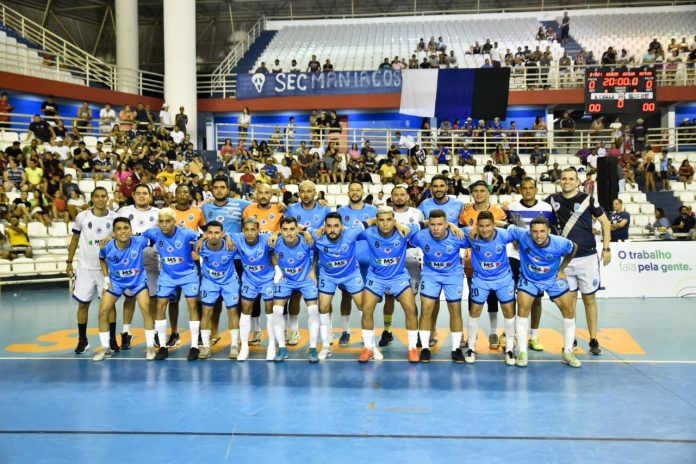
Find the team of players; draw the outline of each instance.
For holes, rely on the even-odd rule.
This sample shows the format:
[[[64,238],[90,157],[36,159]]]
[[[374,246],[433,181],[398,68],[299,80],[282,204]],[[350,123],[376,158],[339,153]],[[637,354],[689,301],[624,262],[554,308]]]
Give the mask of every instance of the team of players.
[[[524,179],[522,201],[507,206],[508,212],[489,204],[486,186],[473,184],[474,203],[466,205],[446,195],[446,179],[435,176],[432,181],[433,198],[422,203],[418,210],[408,207],[408,195],[401,186],[392,191],[393,207],[375,208],[362,202],[362,184],[354,183],[349,186],[350,203],[333,213],[315,201],[316,188],[310,181],[300,186],[300,201],[283,213],[283,205],[270,205],[270,187],[260,186],[256,204],[229,199],[226,179],[216,179],[213,187],[215,203],[200,215],[188,208],[185,191],[175,207],[157,210],[149,206],[149,191],[145,185],[136,189],[135,206],[115,214],[106,210],[106,190],[93,191],[94,208],[78,216],[69,253],[68,272],[79,241],[81,257],[73,296],[78,300],[79,354],[87,349],[86,328],[87,307],[95,290],[103,291],[99,320],[102,349],[95,357],[97,361],[111,355],[115,347],[115,301],[123,294],[127,299],[121,348],[129,348],[133,301],[137,300],[143,313],[148,359],[166,359],[169,351],[164,343],[155,351],[156,339],[166,340],[166,306],[183,292],[188,305],[191,339],[190,360],[210,357],[212,314],[219,299],[227,306],[232,344],[229,357],[247,360],[252,329],[252,308],[257,297],[264,301],[267,315],[268,359],[280,362],[287,358],[286,341],[297,329],[286,330],[286,303],[297,293],[307,302],[310,363],[330,357],[332,298],[338,288],[362,310],[361,324],[364,347],[357,360],[382,359],[375,343],[373,314],[377,303],[386,296],[385,322],[393,310],[393,300],[399,301],[405,313],[409,362],[428,362],[440,295],[444,292],[449,311],[453,362],[475,362],[478,318],[486,301],[491,315],[496,313],[499,300],[505,320],[504,362],[509,365],[527,366],[527,345],[540,350],[533,313],[540,310],[539,298],[545,291],[562,311],[564,340],[563,361],[573,367],[581,366],[574,354],[576,290],[586,276],[576,276],[573,290],[565,273],[580,247],[571,240],[552,234],[548,218],[560,215],[552,197],[548,203],[535,201],[536,186],[533,179]],[[470,264],[468,342],[462,342],[461,304],[464,272],[463,249]],[[564,236],[586,212],[596,218],[604,216],[591,200],[575,198],[582,203],[566,221]],[[342,307],[343,329],[340,345],[349,343],[349,305],[347,315]],[[378,343],[383,347],[391,341],[389,326]],[[528,342],[529,312],[533,312],[532,340]],[[569,181],[567,196],[580,196]],[[420,320],[414,295],[419,291],[421,303]],[[201,227],[206,231],[201,238],[195,229]],[[421,341],[427,341],[420,353],[417,347]],[[509,260],[508,250],[520,257]],[[492,334],[498,338],[491,316]],[[322,351],[316,348],[321,335]],[[568,178],[578,174],[568,170]],[[105,245],[100,242],[113,236]]]

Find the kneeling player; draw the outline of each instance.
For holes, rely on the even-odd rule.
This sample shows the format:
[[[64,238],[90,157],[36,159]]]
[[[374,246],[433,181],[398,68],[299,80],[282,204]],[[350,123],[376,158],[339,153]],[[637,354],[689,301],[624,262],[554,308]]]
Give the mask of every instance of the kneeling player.
[[[222,224],[214,219],[205,226],[205,239],[198,248],[202,265],[201,298],[202,310],[201,331],[202,345],[199,355],[199,359],[208,359],[211,355],[211,338],[212,318],[215,304],[221,295],[228,312],[230,333],[232,338],[232,331],[237,329],[239,325],[239,315],[238,311],[240,286],[234,265],[234,259],[235,251],[228,249],[223,240],[224,233]],[[235,344],[231,344],[231,351]]]
[[[318,291],[316,281],[316,271],[315,254],[311,236],[307,233],[303,236],[299,236],[299,230],[296,218],[287,215],[281,221],[281,235],[274,234],[268,242],[273,251],[273,259],[280,269],[282,274],[281,278],[275,286],[273,310],[276,338],[284,340],[274,358],[274,362],[281,362],[288,358],[287,350],[284,345],[285,324],[283,314],[285,304],[295,290],[301,293],[307,305],[310,337],[309,362],[318,362],[319,358],[316,346],[319,330]]]
[[[546,292],[554,303],[559,307],[563,316],[564,349],[562,358],[563,362],[573,367],[580,367],[581,363],[572,352],[575,335],[575,318],[572,293],[570,293],[564,270],[575,254],[577,247],[574,243],[566,238],[549,234],[549,221],[542,216],[532,220],[529,231],[515,226],[510,226],[508,230],[513,239],[520,243],[520,253],[521,275],[518,287],[518,309],[516,330],[518,350],[517,365],[523,367],[527,365],[527,336],[529,322],[528,318],[534,299],[541,296]]]
[[[111,356],[109,325],[109,314],[115,310],[115,303],[122,294],[136,299],[143,316],[147,350],[146,355],[147,360],[155,360],[154,339],[154,323],[149,311],[150,299],[143,264],[143,252],[150,242],[147,238],[140,236],[132,236],[132,231],[129,219],[122,217],[114,219],[112,227],[116,239],[109,241],[99,252],[100,264],[104,276],[105,288],[101,298],[99,313],[100,340],[103,350],[94,356],[94,361],[101,361]]]

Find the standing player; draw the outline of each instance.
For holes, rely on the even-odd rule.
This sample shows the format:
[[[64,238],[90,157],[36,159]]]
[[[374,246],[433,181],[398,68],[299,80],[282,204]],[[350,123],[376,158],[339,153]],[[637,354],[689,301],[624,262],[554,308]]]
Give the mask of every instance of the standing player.
[[[104,279],[99,261],[99,254],[101,241],[111,236],[113,221],[117,214],[107,209],[108,193],[104,187],[96,187],[91,196],[93,208],[80,212],[76,217],[72,230],[73,234],[68,249],[66,272],[70,278],[75,277],[73,297],[78,303],[77,320],[79,338],[75,353],[82,354],[90,347],[87,335],[88,310],[95,293],[101,295],[104,287]],[[110,314],[110,321],[113,325],[110,344],[113,350],[117,350],[118,346],[115,339],[115,311]],[[77,270],[73,270],[73,259],[79,245],[79,265]]]
[[[198,272],[192,254],[198,235],[194,231],[176,226],[176,212],[170,208],[162,208],[158,214],[158,226],[147,230],[142,234],[151,240],[155,245],[159,254],[162,269],[158,279],[157,290],[157,315],[155,321],[155,328],[158,333],[160,340],[164,340],[166,335],[166,309],[168,301],[180,291],[184,292],[189,312],[189,325],[191,336],[191,346],[187,359],[193,361],[198,359],[199,352],[198,345],[198,337],[200,329],[200,315],[197,307],[200,282]],[[156,355],[156,360],[165,360],[168,356],[168,348],[161,345]]]
[[[425,219],[421,210],[409,206],[410,198],[405,187],[401,186],[397,186],[392,189],[391,195],[392,203],[396,221],[402,224],[409,225],[416,223],[424,223]],[[407,248],[406,255],[406,268],[409,274],[411,285],[415,294],[417,294],[421,284],[421,264],[422,252],[418,247]],[[385,295],[384,312],[384,330],[378,343],[380,347],[386,346],[393,341],[392,326],[393,315],[395,306],[393,295]],[[433,332],[435,329],[435,321],[433,321]]]
[[[527,344],[528,318],[534,299],[542,296],[545,291],[550,298],[560,309],[563,317],[563,327],[564,345],[562,361],[572,367],[580,367],[581,363],[573,353],[573,343],[576,329],[573,299],[577,298],[570,292],[564,271],[572,260],[578,248],[576,244],[563,237],[550,235],[550,226],[547,218],[537,217],[531,221],[529,230],[510,225],[508,230],[513,239],[517,240],[522,251],[520,255],[521,275],[518,290],[518,312],[516,322],[516,330],[518,349],[517,366],[523,367],[527,366]]]
[[[362,229],[362,223],[376,216],[377,210],[375,206],[364,203],[363,199],[364,191],[362,182],[352,181],[349,185],[348,198],[349,196],[349,204],[337,208],[337,212],[340,214],[343,221],[343,225],[348,229]],[[352,295],[343,289],[341,303],[342,332],[339,342],[339,346],[347,346],[350,341],[350,317],[352,302]],[[356,253],[359,263],[363,280],[365,280],[370,262],[368,247],[366,241],[359,239],[356,244]],[[329,337],[332,338],[332,330],[330,328]]]
[[[460,224],[467,227],[473,227],[476,223],[479,212],[484,211],[489,211],[493,214],[496,221],[504,221],[507,216],[505,212],[500,206],[490,203],[490,193],[487,185],[485,181],[481,180],[473,183],[470,187],[470,191],[474,202],[466,204],[462,210],[458,220]],[[501,344],[497,333],[497,321],[498,301],[495,292],[491,292],[487,301],[490,325],[489,342],[490,349],[497,350]],[[467,281],[471,291],[473,270],[471,266],[471,259],[470,250],[468,250],[465,259],[465,272],[467,276]]]
[[[120,216],[113,221],[113,231],[115,239],[108,242],[100,251],[99,255],[102,272],[104,276],[105,289],[102,295],[99,313],[100,340],[103,351],[94,356],[94,361],[101,361],[111,356],[109,325],[109,315],[115,311],[115,303],[122,294],[137,300],[143,316],[146,342],[146,360],[155,360],[154,339],[155,331],[149,307],[150,303],[146,274],[143,270],[144,253],[149,245],[149,240],[141,236],[133,236],[129,219]]]
[[[273,309],[274,287],[274,279],[275,271],[268,244],[268,235],[260,235],[258,222],[253,218],[244,219],[242,233],[231,236],[243,267],[243,273],[241,281],[241,304],[242,314],[239,321],[241,346],[236,360],[242,361],[247,360],[249,353],[249,338],[254,301],[260,296],[265,301],[268,341],[267,360],[274,360],[276,354]],[[283,334],[280,341],[284,346],[285,339]]]
[[[520,188],[521,199],[510,203],[507,207],[508,221],[515,225],[529,229],[529,225],[534,218],[539,217],[544,217],[551,221],[554,217],[552,208],[548,203],[535,199],[538,191],[536,180],[530,177],[526,177],[521,181]],[[542,311],[541,299],[536,298],[533,303],[531,309],[531,325],[529,347],[536,351],[543,351],[543,346],[539,340],[538,333]],[[518,245],[513,242],[507,248],[510,264],[515,282],[519,284],[520,270],[520,265]]]
[[[319,228],[324,224],[324,220],[326,216],[330,211],[328,207],[320,205],[316,200],[316,186],[311,180],[305,180],[299,184],[299,192],[300,202],[290,205],[285,213],[285,217],[294,217],[297,221],[298,225],[310,230],[315,230]],[[288,310],[289,316],[289,327],[287,339],[288,345],[293,346],[298,344],[299,340],[299,323],[300,295],[297,291],[292,293]]]
[[[459,250],[468,246],[466,237],[457,236],[448,230],[448,224],[445,211],[435,209],[430,212],[428,228],[420,231],[410,240],[413,245],[423,251],[423,279],[421,285],[421,314],[419,324],[419,331],[421,340],[430,340],[430,330],[435,328],[431,319],[433,310],[440,298],[440,294],[444,291],[450,315],[450,325],[452,344],[452,360],[456,363],[464,363],[464,357],[460,346],[463,328],[461,313],[461,304],[463,288],[463,265]],[[429,347],[425,347],[420,351],[420,362],[429,362],[431,355]]]
[[[438,209],[445,211],[447,222],[457,224],[459,219],[460,214],[464,205],[459,199],[448,196],[448,180],[442,175],[434,175],[431,181],[431,187],[432,197],[423,201],[419,206],[419,210],[422,212],[423,216],[427,218],[433,210]],[[430,340],[428,342],[429,346],[433,346],[437,343],[436,332],[436,324],[439,311],[439,299],[434,307],[432,325],[433,329]]]
[[[259,224],[261,234],[271,235],[279,230],[280,221],[283,216],[284,206],[278,203],[272,204],[271,201],[273,193],[270,185],[265,183],[258,183],[256,187],[254,197],[257,201],[246,207],[243,213],[243,219],[252,218],[256,219]]]
[[[333,297],[338,287],[351,295],[359,310],[362,310],[364,281],[360,271],[360,266],[356,255],[357,239],[364,229],[363,227],[349,229],[343,225],[341,215],[337,212],[332,212],[326,215],[325,225],[316,232],[312,231],[319,260],[319,274],[318,278],[320,330],[323,346],[319,356],[320,361],[331,356],[329,335],[330,325],[330,313]]]
[[[117,216],[129,219],[133,234],[140,234],[157,225],[159,209],[151,206],[152,198],[150,187],[146,184],[138,184],[133,193],[134,205],[124,206],[117,211]],[[156,314],[157,302],[155,298],[157,289],[157,281],[160,270],[157,252],[155,246],[150,246],[145,249],[143,256],[143,262],[150,298],[150,313],[153,318]],[[121,349],[126,350],[130,348],[132,337],[130,331],[136,301],[133,295],[125,295],[123,306],[123,331],[121,335]],[[179,342],[179,336],[173,325],[172,332],[166,346],[175,347]],[[178,301],[172,301],[170,305],[178,305]]]
[[[310,337],[309,361],[314,363],[319,361],[316,345],[319,332],[319,325],[318,294],[316,272],[315,254],[311,236],[306,232],[306,236],[299,236],[297,221],[294,217],[284,217],[281,221],[281,233],[279,238],[277,233],[270,238],[269,244],[273,251],[273,260],[280,269],[282,276],[275,286],[273,313],[275,334],[279,342],[279,349],[274,359],[275,362],[281,362],[288,357],[285,345],[285,326],[283,315],[285,304],[295,290],[300,292],[306,302],[308,310],[308,321]]]
[[[545,201],[552,206],[556,221],[556,230],[558,234],[571,240],[577,245],[577,253],[566,269],[568,282],[573,298],[573,315],[577,304],[577,291],[580,291],[585,309],[588,330],[590,335],[589,352],[594,355],[600,355],[602,350],[597,339],[597,312],[596,293],[600,287],[600,271],[592,225],[593,218],[597,219],[601,225],[603,246],[602,255],[602,260],[604,267],[611,261],[610,238],[611,225],[604,212],[591,195],[578,192],[579,180],[576,168],[570,167],[563,170],[561,176],[561,192],[550,195]]]
[[[208,359],[211,355],[211,322],[214,306],[221,296],[228,312],[230,333],[239,327],[239,315],[238,311],[239,299],[239,282],[234,265],[234,251],[227,248],[223,242],[224,232],[221,222],[212,220],[205,227],[205,239],[198,248],[201,261],[201,289],[200,296],[203,313],[201,323],[201,329],[202,347],[199,354],[199,359]]]
[[[473,268],[473,276],[469,301],[470,301],[468,329],[468,348],[465,355],[465,362],[474,364],[476,353],[476,341],[479,327],[478,322],[483,306],[486,302],[490,293],[495,293],[501,305],[505,321],[506,348],[504,348],[506,365],[515,366],[515,360],[513,352],[514,346],[515,324],[515,284],[506,250],[506,246],[513,241],[507,231],[494,227],[494,217],[491,211],[481,211],[477,217],[475,234],[478,238],[470,240],[471,256],[471,264]],[[466,233],[470,232],[472,228],[465,228]]]
[[[396,223],[392,207],[382,206],[377,210],[377,225],[369,227],[360,234],[360,238],[367,242],[370,256],[370,265],[367,275],[365,290],[363,297],[362,319],[361,323],[364,347],[358,359],[359,362],[366,362],[372,359],[383,359],[381,354],[374,345],[374,326],[373,315],[376,305],[385,294],[392,294],[405,311],[408,342],[408,361],[414,363],[419,362],[420,358],[416,347],[418,331],[418,318],[414,295],[405,266],[405,258],[408,241],[421,229],[417,223],[409,227]]]

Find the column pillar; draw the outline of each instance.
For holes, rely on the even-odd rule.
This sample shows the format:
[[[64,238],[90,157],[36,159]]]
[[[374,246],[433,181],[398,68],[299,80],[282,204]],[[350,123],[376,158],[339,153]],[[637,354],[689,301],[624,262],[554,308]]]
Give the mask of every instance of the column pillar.
[[[117,45],[116,49],[117,61],[117,83],[116,88],[118,91],[136,94],[140,94],[138,83],[139,59],[139,40],[138,17],[138,0],[115,0],[116,26],[116,37]]]

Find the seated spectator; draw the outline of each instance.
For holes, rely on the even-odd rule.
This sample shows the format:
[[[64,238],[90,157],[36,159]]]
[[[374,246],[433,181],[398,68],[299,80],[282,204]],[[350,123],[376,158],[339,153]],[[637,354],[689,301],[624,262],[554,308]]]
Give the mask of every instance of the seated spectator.
[[[15,189],[19,190],[22,185],[26,183],[26,176],[23,166],[14,158],[9,158],[7,167],[3,173],[3,186],[5,192],[9,192]]]
[[[476,166],[477,162],[474,156],[474,152],[469,147],[469,143],[464,143],[464,144],[458,153],[459,157],[459,165],[462,166],[467,165]]]
[[[258,66],[254,72],[257,74],[267,74],[269,73],[269,69],[266,66],[265,62],[261,62],[260,66]]]
[[[414,54],[412,54],[412,55],[408,62],[408,68],[411,69],[417,69],[419,66],[419,64],[417,56]]]
[[[664,234],[664,239],[668,240],[672,238],[672,232],[671,225],[669,221],[665,216],[663,208],[657,207],[655,210],[655,220],[652,224],[648,224],[646,227],[647,230],[654,233],[655,238],[660,239]]]
[[[545,152],[543,152],[539,146],[540,145],[536,145],[533,150],[533,151],[530,155],[530,162],[535,166],[542,165],[546,165],[548,161],[548,158]]]
[[[48,143],[51,139],[51,132],[49,123],[38,115],[34,115],[31,123],[29,124],[28,129],[26,140],[30,140],[32,137],[37,139],[43,143]]]
[[[240,177],[241,191],[242,196],[248,197],[252,194],[256,183],[256,179],[254,175],[253,175],[248,167],[245,167],[242,176]]]
[[[8,259],[14,259],[20,255],[23,255],[27,258],[33,258],[33,253],[26,225],[20,224],[18,215],[12,215],[6,228],[6,232],[9,245],[9,252]]]
[[[502,144],[497,144],[494,153],[491,155],[495,163],[499,165],[505,165],[509,163],[509,160],[506,152]]]
[[[506,185],[505,189],[508,194],[519,193],[520,184],[522,179],[518,172],[517,168],[513,167],[510,175],[506,177],[505,181]]]
[[[330,72],[334,70],[334,66],[330,61],[330,59],[326,59],[326,60],[323,66],[322,67],[322,71],[325,72]]]
[[[506,185],[505,181],[497,168],[494,168],[491,174],[490,180],[489,189],[492,193],[498,195],[506,193]]]
[[[377,161],[375,155],[374,150],[365,152],[368,154],[364,158],[363,162],[365,170],[368,174],[376,173],[377,165]]]
[[[389,70],[392,68],[390,63],[389,58],[384,58],[384,61],[379,65],[378,70]]]
[[[598,158],[597,149],[593,148],[592,147],[590,155],[587,156],[586,160],[586,164],[591,170],[596,171],[597,167],[597,160]]]
[[[25,186],[20,193],[20,197],[16,198],[13,200],[10,214],[16,216],[20,217],[27,223],[32,221],[31,213],[32,205],[28,198],[28,191]]]
[[[301,70],[298,65],[297,61],[294,58],[291,62],[291,67],[290,72],[297,73],[301,72]]]
[[[688,159],[684,159],[681,164],[678,171],[679,177],[679,181],[683,182],[685,185],[691,183],[693,179],[694,173],[694,169],[689,163]]]
[[[381,178],[381,182],[384,183],[394,182],[396,174],[396,169],[394,165],[392,160],[388,159],[381,167],[379,173]]]
[[[317,183],[322,183],[327,184],[331,183],[331,178],[330,171],[325,162],[321,161],[318,165],[317,170]]]
[[[551,182],[555,183],[560,181],[562,171],[559,167],[558,163],[554,162],[553,165],[552,169],[547,172],[548,177]]]
[[[679,214],[672,222],[672,228],[675,233],[689,233],[691,238],[693,238],[694,228],[696,224],[696,220],[692,214],[691,216],[688,206],[682,205],[679,210]]]

